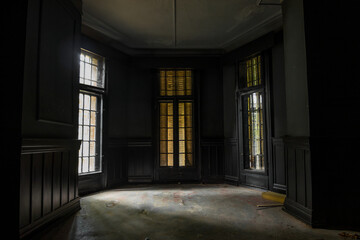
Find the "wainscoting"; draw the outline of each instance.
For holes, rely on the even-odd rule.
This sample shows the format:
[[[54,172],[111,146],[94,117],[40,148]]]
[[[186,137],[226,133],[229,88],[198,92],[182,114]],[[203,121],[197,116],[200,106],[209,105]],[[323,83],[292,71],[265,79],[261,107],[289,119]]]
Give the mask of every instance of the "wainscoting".
[[[285,153],[285,149],[284,142],[283,138],[272,138],[272,155],[271,178],[271,184],[272,190],[281,193],[285,194],[286,192],[286,168]]]
[[[109,139],[108,143],[106,155],[106,159],[108,163],[108,167],[107,171],[108,177],[108,187],[113,187],[123,183],[130,182],[153,182],[153,147],[152,140],[147,138],[135,139],[114,139],[114,138],[110,140]]]
[[[80,204],[78,194],[78,162],[77,153],[81,142],[76,140],[40,139],[24,139],[22,144],[20,188],[20,236],[23,237],[46,224],[56,220],[65,215],[71,214],[80,209]]]
[[[202,169],[201,174],[203,182],[222,182],[224,178],[224,166],[223,162],[224,156],[224,143],[223,139],[202,139],[200,145],[201,151],[201,165]]]
[[[285,211],[311,225],[312,223],[312,189],[311,168],[310,155],[309,138],[305,137],[288,137],[284,139],[285,143],[285,155],[287,172],[286,176],[287,180],[287,196],[285,200],[284,207]]]
[[[224,161],[225,167],[224,165],[225,174],[224,179],[226,183],[238,185],[239,183],[239,171],[238,150],[238,140],[235,138],[225,138],[224,143],[224,147],[225,155],[224,153],[225,158]]]

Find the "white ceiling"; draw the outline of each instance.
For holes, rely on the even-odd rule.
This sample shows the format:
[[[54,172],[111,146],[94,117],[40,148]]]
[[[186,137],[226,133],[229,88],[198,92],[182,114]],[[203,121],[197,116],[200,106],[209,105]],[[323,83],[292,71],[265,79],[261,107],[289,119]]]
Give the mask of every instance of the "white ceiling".
[[[106,35],[130,48],[140,49],[216,49],[231,50],[267,33],[280,28],[282,24],[281,6],[258,6],[255,0],[100,0],[83,0],[83,24]]]

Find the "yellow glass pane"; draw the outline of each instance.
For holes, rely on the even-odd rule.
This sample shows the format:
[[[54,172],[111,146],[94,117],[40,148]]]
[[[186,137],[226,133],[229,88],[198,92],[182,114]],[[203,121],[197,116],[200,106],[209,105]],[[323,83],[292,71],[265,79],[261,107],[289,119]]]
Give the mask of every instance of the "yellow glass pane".
[[[168,129],[168,140],[173,140],[173,129]]]
[[[92,58],[92,62],[94,65],[98,65],[98,60],[96,58]]]
[[[168,127],[171,128],[173,127],[173,116],[169,116],[167,117],[168,121]]]
[[[166,116],[167,114],[166,115],[167,111],[167,103],[160,103],[160,115],[162,116]]]
[[[184,77],[185,75],[185,71],[183,70],[177,70],[176,72],[176,76],[179,77]]]
[[[92,110],[96,111],[97,101],[97,97],[95,96],[91,96],[91,110]]]
[[[186,115],[192,115],[192,103],[185,103]]]
[[[179,153],[185,153],[185,141],[179,141]]]
[[[189,75],[189,78],[192,74],[192,71],[190,70],[186,70],[186,76],[188,77]]]
[[[167,162],[167,166],[173,166],[173,154],[169,154],[167,155],[168,159]]]
[[[92,125],[96,125],[96,113],[95,112],[91,112],[90,123]]]
[[[96,132],[96,128],[95,127],[91,127],[90,130],[90,140],[94,140],[95,142]]]
[[[185,127],[185,117],[183,116],[179,116],[179,127]]]
[[[185,93],[185,78],[183,77],[177,77],[176,82],[177,95],[184,95]]]
[[[166,152],[171,153],[175,152],[173,150],[173,141],[168,141],[168,151]]]
[[[192,149],[192,141],[186,141],[186,152],[189,153],[193,152]]]
[[[192,140],[192,128],[186,128],[186,140]]]
[[[256,58],[252,58],[252,64],[255,65],[257,64],[257,58],[255,57]]]
[[[160,141],[160,153],[167,153],[167,142],[165,141]]]
[[[165,154],[160,154],[160,166],[167,166],[167,155]]]
[[[188,153],[187,155],[186,153],[186,161],[185,165],[188,166],[193,166],[193,157],[192,153]]]
[[[175,82],[174,77],[167,77],[166,80],[166,88],[168,95],[173,94],[174,89],[175,90],[174,82],[174,80]]]
[[[161,96],[165,95],[165,89],[166,91],[165,82],[165,77],[161,77],[160,80],[160,94]]]
[[[185,108],[184,110],[185,106],[184,103],[179,103],[178,107],[179,106],[178,112],[180,112],[177,114],[181,115],[184,115],[185,113]]]
[[[185,140],[185,128],[179,128],[179,140]]]
[[[186,127],[192,127],[192,116],[187,116],[185,117],[186,119]]]
[[[173,115],[173,103],[168,103],[168,115]]]
[[[167,129],[165,128],[161,128],[160,131],[160,140],[167,140]]]
[[[160,116],[160,127],[162,128],[166,128],[167,126],[167,117],[165,116]]]
[[[186,86],[187,92],[190,92],[191,95],[192,85],[192,78],[190,77],[186,77]],[[190,94],[186,94],[188,95]]]
[[[181,167],[185,166],[185,154],[179,154],[179,166],[181,166]]]
[[[165,71],[163,70],[160,71],[160,76],[163,77],[165,76]]]
[[[168,70],[167,69],[166,74],[167,77],[171,77],[175,76],[175,71],[173,70]]]

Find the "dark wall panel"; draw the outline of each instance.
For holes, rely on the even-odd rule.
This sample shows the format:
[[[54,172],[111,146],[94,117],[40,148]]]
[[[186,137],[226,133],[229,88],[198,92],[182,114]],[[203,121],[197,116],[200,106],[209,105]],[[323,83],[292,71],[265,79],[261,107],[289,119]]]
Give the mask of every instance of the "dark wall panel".
[[[21,228],[29,224],[30,224],[31,220],[31,215],[30,217],[31,211],[31,178],[32,156],[30,155],[22,155],[21,158],[21,163],[20,170],[21,172],[20,179],[20,228]]]
[[[45,153],[43,156],[43,172],[44,170],[43,177],[43,200],[42,198],[43,204],[43,215],[46,215],[51,212],[52,208],[52,197],[53,191],[52,193],[52,188],[53,178],[52,180],[53,174],[53,164],[54,158],[53,153]]]
[[[76,155],[80,144],[78,140],[42,140],[41,139],[23,140],[21,163],[20,195],[20,235],[25,236],[31,233],[36,229],[49,223],[55,220],[60,216],[73,212],[79,209],[79,199],[75,193],[78,184],[77,177],[77,163],[78,159]],[[73,181],[69,181],[69,172],[73,175]]]
[[[75,8],[69,0],[36,0],[29,2],[25,66],[22,132],[23,137],[28,138],[76,138],[77,107],[78,103],[77,90],[77,84],[79,68],[78,58],[80,49],[80,26],[81,22],[80,13]]]
[[[309,224],[312,224],[312,186],[311,168],[309,139],[304,137],[293,137],[291,138],[285,138],[285,157],[287,161],[287,196],[285,202],[285,210],[297,217],[301,219]]]
[[[219,181],[223,181],[224,177],[224,144],[223,139],[203,139],[200,146],[201,150],[200,152],[201,156],[201,163],[202,169],[201,173],[202,177],[202,181],[206,182]]]
[[[285,149],[284,142],[282,138],[273,138],[272,141],[272,155],[273,153],[272,160],[272,187],[274,191],[279,191],[277,192],[285,193],[286,191],[286,170],[285,153]]]
[[[77,52],[78,44],[78,25],[74,14],[60,2],[55,0],[42,1],[41,8],[41,20],[39,32],[40,34],[39,39],[40,43],[39,50],[38,107],[38,118],[42,120],[69,124],[73,124],[74,118],[73,113],[74,95],[74,81],[76,81],[75,74],[79,71],[74,69],[79,65],[73,61],[77,60],[73,54]]]
[[[225,180],[231,182],[238,184],[239,178],[239,171],[238,150],[238,146],[237,139],[230,138],[224,140],[224,147],[225,155],[224,153],[225,158],[224,161],[225,169],[224,167],[225,173]]]

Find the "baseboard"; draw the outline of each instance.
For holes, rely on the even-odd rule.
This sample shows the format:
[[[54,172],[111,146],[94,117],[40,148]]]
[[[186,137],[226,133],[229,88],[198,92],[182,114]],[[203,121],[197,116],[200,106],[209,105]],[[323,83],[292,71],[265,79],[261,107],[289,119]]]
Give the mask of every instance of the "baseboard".
[[[234,176],[225,175],[224,178],[224,182],[228,184],[238,186],[239,184],[239,178]]]
[[[128,182],[131,183],[149,183],[153,182],[153,177],[151,176],[128,176]]]
[[[80,202],[80,198],[77,198],[63,206],[55,210],[34,222],[20,229],[19,233],[20,239],[31,239],[31,235],[36,232],[41,230],[48,226],[52,223],[59,220],[64,217],[68,216],[75,213],[81,209]]]
[[[312,209],[307,208],[300,204],[290,199],[286,198],[285,199],[283,210],[293,216],[297,218],[307,224],[311,226],[312,226]]]

